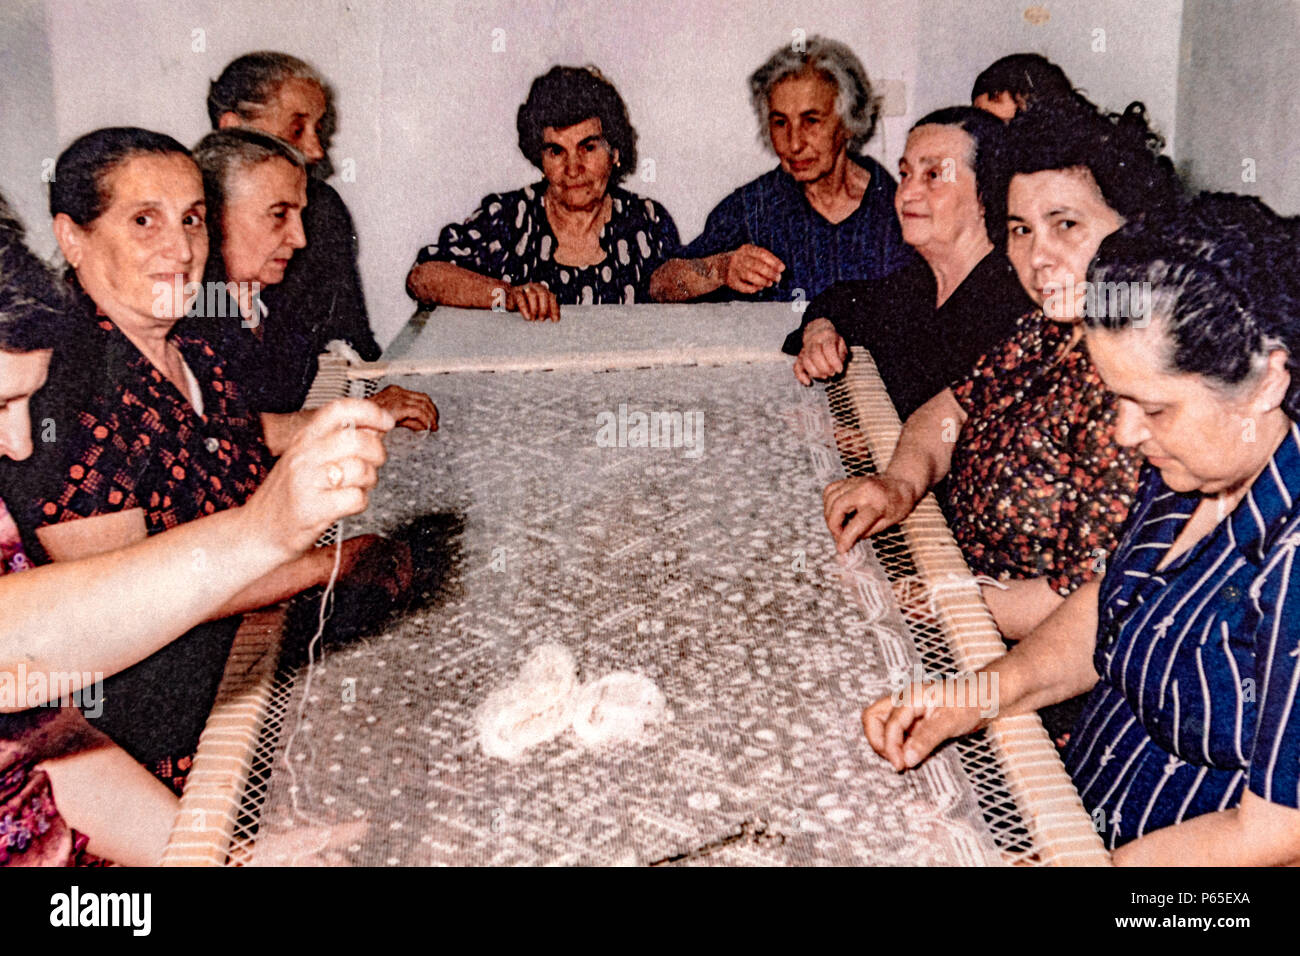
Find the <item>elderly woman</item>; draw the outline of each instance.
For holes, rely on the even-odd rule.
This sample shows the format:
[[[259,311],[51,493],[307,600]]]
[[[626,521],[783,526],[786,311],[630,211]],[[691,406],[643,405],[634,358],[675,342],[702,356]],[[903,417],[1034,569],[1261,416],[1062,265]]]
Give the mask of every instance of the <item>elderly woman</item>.
[[[315,376],[318,357],[332,339],[347,342],[365,361],[376,361],[382,353],[371,331],[357,267],[357,239],[352,217],[338,193],[326,181],[332,170],[326,151],[335,120],[333,89],[310,65],[288,54],[264,51],[246,54],[230,62],[208,89],[207,111],[213,129],[248,128],[271,134],[300,150],[307,162],[306,201],[301,224],[306,244],[286,265],[283,279],[264,291],[264,302],[277,317],[263,329],[258,348],[267,367],[277,369],[274,376],[258,377],[246,385],[249,402],[257,411],[292,412],[300,409]]]
[[[636,169],[636,135],[619,92],[594,68],[556,67],[534,80],[527,99],[517,112],[519,150],[544,174],[544,181],[509,193],[487,195],[467,221],[444,227],[436,244],[421,249],[407,279],[407,291],[421,303],[515,311],[528,320],[559,319],[561,304],[628,303],[647,301],[650,278],[659,263],[677,251],[679,240],[675,224],[662,206],[616,185]]]
[[[1296,520],[1300,517],[1300,400],[1295,357],[1300,346],[1300,291],[1292,267],[1300,234],[1276,222],[1264,230],[1252,202],[1181,227],[1173,239],[1120,235],[1106,242],[1090,276],[1099,283],[1151,283],[1151,308],[1146,316],[1109,308],[1088,311],[1088,348],[1121,409],[1115,439],[1147,456],[1142,484],[1122,540],[1101,581],[1079,590],[1028,639],[985,669],[998,675],[1001,714],[1009,715],[1091,689],[1065,757],[1068,771],[1118,865],[1267,865],[1300,863],[1300,663],[1295,650],[1300,634]],[[871,745],[899,769],[916,765],[940,741],[979,727],[981,717],[962,706],[917,709],[908,695],[900,708],[879,700],[862,717]]]
[[[1137,458],[1113,444],[1116,405],[1087,356],[1076,298],[1089,262],[1103,239],[1126,221],[1137,221],[1175,203],[1179,184],[1137,104],[1122,117],[1103,115],[1081,98],[1041,103],[1017,116],[1008,127],[993,194],[1006,196],[1007,253],[1028,295],[1041,308],[1022,317],[1011,335],[977,362],[971,371],[909,416],[890,466],[880,475],[835,482],[825,490],[825,517],[840,550],[905,518],[929,489],[946,476],[945,506],[953,532],[973,572],[1001,582],[984,586],[985,597],[1005,637],[1023,638],[1075,589],[1095,577],[1112,548],[1137,486]]]
[[[268,298],[286,277],[306,241],[303,218],[308,204],[305,155],[273,136],[251,129],[230,129],[206,135],[193,153],[204,179],[210,249],[203,294],[195,304],[195,314],[210,320],[201,324],[204,334],[229,364],[254,410],[260,411],[268,444],[273,450],[287,443],[313,413],[285,407],[272,400],[262,389],[293,371],[294,362],[285,370],[285,347],[317,347],[303,340],[295,344],[296,302]],[[396,418],[400,425],[415,429],[437,429],[437,410],[428,396],[392,384],[378,393],[373,400]]]
[[[188,151],[172,138],[135,128],[111,128],[84,135],[60,155],[49,191],[56,238],[69,266],[70,317],[76,331],[52,362],[49,387],[41,392],[34,416],[56,440],[41,443],[24,479],[33,508],[26,515],[46,553],[55,560],[69,560],[136,540],[245,503],[267,476],[274,453],[284,453],[291,441],[268,448],[260,418],[246,406],[226,360],[182,318],[188,304],[184,289],[201,278],[208,251],[203,181]],[[218,684],[235,622],[223,621],[194,630],[115,679],[97,726],[167,780],[178,786]],[[335,561],[334,550],[316,549],[265,576],[226,603],[223,615],[261,607],[329,580]],[[374,579],[394,594],[404,587],[402,553],[374,537],[353,539],[342,546],[341,575],[356,582]],[[209,556],[192,554],[191,571],[198,578],[212,570]]]
[[[15,524],[0,497],[0,607],[0,670],[6,689],[21,688],[18,698],[0,694],[0,866],[80,862],[82,851],[125,864],[157,864],[176,813],[177,797],[119,748],[89,727],[72,702],[84,702],[94,690],[82,681],[123,670],[152,654],[279,565],[300,555],[334,519],[361,511],[384,453],[380,435],[393,425],[390,417],[366,402],[339,403],[292,447],[247,504],[119,550],[80,560],[33,568]],[[0,198],[0,458],[22,462],[33,450],[28,406],[46,378],[52,348],[59,344],[62,321],[51,279],[21,243],[21,231]],[[208,554],[213,566],[200,578],[192,574],[194,553]],[[55,686],[74,695],[71,702],[49,696]],[[364,427],[339,429],[344,418]],[[24,675],[48,675],[50,680],[23,680]],[[339,481],[331,482],[331,468],[338,468]],[[55,679],[54,675],[71,676],[70,684]]]
[[[1021,53],[1002,57],[980,73],[973,84],[971,100],[974,107],[987,111],[1004,121],[1008,121],[1031,103],[1040,99],[1053,97],[1068,98],[1073,92],[1073,86],[1061,68],[1039,54]]]
[[[703,233],[656,273],[650,291],[657,301],[684,301],[717,292],[720,296],[770,300],[810,300],[837,281],[883,277],[911,260],[893,211],[895,184],[886,169],[860,152],[874,132],[880,106],[862,64],[846,45],[814,35],[802,50],[782,46],[748,80],[761,136],[781,162],[778,168],[737,189],[709,213]]]
[[[917,261],[885,278],[838,283],[808,304],[804,325],[787,339],[786,351],[798,354],[793,372],[804,385],[842,373],[852,345],[869,349],[899,416],[905,418],[970,368],[979,357],[1012,332],[1018,318],[1033,308],[1004,252],[1005,229],[996,236],[996,246],[986,227],[985,201],[995,208],[994,223],[1001,204],[979,194],[979,169],[986,184],[1003,126],[984,112],[970,107],[956,107],[932,112],[913,125],[900,161],[895,205],[904,240],[920,254]]]

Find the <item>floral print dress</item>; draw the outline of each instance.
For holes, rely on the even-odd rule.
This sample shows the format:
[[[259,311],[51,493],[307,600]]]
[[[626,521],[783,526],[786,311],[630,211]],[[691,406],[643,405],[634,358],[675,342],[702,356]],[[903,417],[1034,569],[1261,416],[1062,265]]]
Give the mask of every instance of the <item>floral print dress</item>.
[[[969,417],[957,438],[947,482],[945,505],[954,534],[973,572],[1000,580],[1045,577],[1055,592],[1065,596],[1103,571],[1136,495],[1141,455],[1114,442],[1117,401],[1105,387],[1074,327],[1048,319],[1039,309],[1021,318],[1011,336],[979,359],[970,373],[952,387],[954,395]]]

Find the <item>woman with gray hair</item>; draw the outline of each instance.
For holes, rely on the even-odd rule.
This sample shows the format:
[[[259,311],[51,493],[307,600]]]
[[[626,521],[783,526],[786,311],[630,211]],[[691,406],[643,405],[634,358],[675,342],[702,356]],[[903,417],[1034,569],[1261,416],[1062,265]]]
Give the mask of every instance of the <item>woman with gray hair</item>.
[[[815,35],[805,43],[780,48],[750,77],[749,84],[762,138],[780,160],[780,166],[736,190],[711,211],[702,234],[677,257],[660,266],[651,283],[651,294],[657,301],[682,301],[708,295],[786,301],[810,300],[838,280],[879,278],[891,273],[912,259],[893,211],[895,181],[881,165],[860,152],[874,133],[880,106],[862,64],[846,45]]]
[[[308,172],[302,226],[307,244],[288,264],[282,281],[266,292],[265,303],[282,316],[276,327],[267,329],[261,350],[277,365],[278,374],[254,383],[247,398],[258,411],[287,413],[299,410],[317,370],[317,358],[330,340],[344,340],[367,361],[377,360],[382,352],[371,331],[357,267],[357,239],[352,218],[339,193],[325,181],[333,171],[326,150],[336,122],[333,89],[311,65],[284,52],[258,51],[235,58],[210,85],[206,108],[213,130],[256,129],[282,139],[302,153]]]
[[[260,387],[283,378],[282,345],[295,345],[293,307],[267,302],[267,291],[283,281],[295,256],[306,244],[302,213],[308,205],[306,164],[303,152],[269,134],[250,129],[229,129],[207,134],[196,147],[193,155],[202,173],[207,204],[207,227],[212,254],[207,261],[205,292],[193,308],[206,319],[203,333],[229,363],[244,392],[256,395]],[[390,385],[373,398],[405,427],[417,429],[437,429],[437,410],[427,395]],[[272,411],[253,402],[254,411],[260,411],[266,439],[272,450],[287,443],[314,413],[306,411]],[[296,341],[299,349],[311,347],[308,341]]]

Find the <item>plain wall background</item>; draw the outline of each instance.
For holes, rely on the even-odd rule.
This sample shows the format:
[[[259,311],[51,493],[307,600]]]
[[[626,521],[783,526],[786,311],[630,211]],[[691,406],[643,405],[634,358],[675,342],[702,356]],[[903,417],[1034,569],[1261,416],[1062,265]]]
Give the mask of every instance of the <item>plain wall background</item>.
[[[744,80],[766,56],[800,30],[839,38],[857,52],[878,88],[890,84],[895,115],[885,118],[867,151],[893,169],[910,122],[934,108],[966,101],[975,75],[994,58],[1021,50],[1042,52],[1061,64],[1075,83],[1112,110],[1141,98],[1171,143],[1188,152],[1195,174],[1207,173],[1224,154],[1238,173],[1244,131],[1267,125],[1250,143],[1269,178],[1293,170],[1294,90],[1298,88],[1294,0],[1256,0],[1254,15],[1224,26],[1224,5],[1182,0],[1086,0],[1032,4],[1007,0],[669,0],[659,3],[576,0],[416,4],[394,0],[180,0],[6,0],[0,15],[0,187],[24,216],[33,245],[46,255],[52,251],[41,166],[76,136],[98,126],[125,124],[156,128],[192,145],[207,129],[206,86],[234,56],[256,49],[284,49],[313,63],[335,86],[340,125],[330,153],[337,169],[354,168],[355,181],[331,180],[354,212],[361,244],[361,269],[376,336],[389,341],[413,311],[402,282],[419,246],[434,240],[442,223],[467,216],[484,194],[541,178],[516,149],[514,117],[532,78],[555,63],[596,63],[621,90],[638,131],[641,158],[654,161],[653,182],[634,174],[625,185],[665,203],[687,241],[698,232],[708,211],[726,193],[774,164],[759,142]],[[1203,69],[1213,40],[1228,37],[1210,65],[1235,83],[1273,75],[1255,40],[1261,21],[1271,34],[1291,32],[1291,59],[1272,86],[1271,111],[1243,112],[1239,94],[1215,96],[1215,75],[1186,76],[1188,44]],[[1296,195],[1295,175],[1273,195],[1262,171],[1259,191],[1276,203]]]
[[[1228,11],[1222,3],[1205,0],[1186,0],[1178,97],[1177,159],[1186,177],[1196,187],[1256,194],[1282,213],[1300,215],[1300,3],[1295,0],[1237,0]]]

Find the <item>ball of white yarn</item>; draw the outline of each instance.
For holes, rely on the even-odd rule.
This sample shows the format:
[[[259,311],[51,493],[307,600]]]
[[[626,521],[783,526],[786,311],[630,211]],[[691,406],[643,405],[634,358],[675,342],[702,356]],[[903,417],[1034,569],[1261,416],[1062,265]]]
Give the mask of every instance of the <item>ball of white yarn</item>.
[[[535,649],[525,663],[515,681],[489,695],[478,711],[477,722],[482,749],[488,755],[510,760],[517,760],[526,749],[551,739],[563,732],[570,723],[577,682],[577,669],[573,655],[560,644],[545,644]]]
[[[632,672],[616,671],[580,688],[572,715],[573,730],[586,746],[640,739],[648,726],[670,718],[664,695],[651,679]]]

